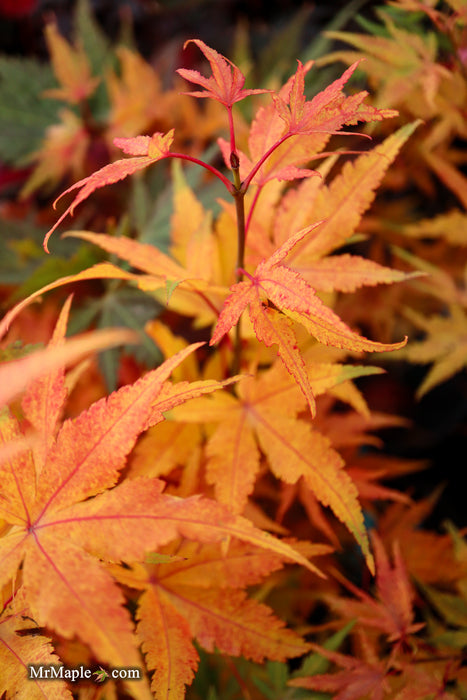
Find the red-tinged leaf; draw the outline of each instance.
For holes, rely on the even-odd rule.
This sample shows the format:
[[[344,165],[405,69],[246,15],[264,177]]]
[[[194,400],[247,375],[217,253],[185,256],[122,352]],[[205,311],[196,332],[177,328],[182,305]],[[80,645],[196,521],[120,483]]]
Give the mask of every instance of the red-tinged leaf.
[[[153,159],[160,159],[165,157],[170,150],[172,144],[174,139],[174,129],[172,129],[164,135],[160,132],[156,132],[151,136],[122,137],[113,139],[114,145],[122,150],[125,154],[135,156],[147,156]]]
[[[308,233],[322,222],[318,222],[294,234],[267,259],[259,263],[254,276],[247,273],[248,279],[233,285],[230,289],[231,293],[225,302],[210,342],[211,346],[235,325],[246,306],[250,304],[250,315],[259,340],[269,346],[274,343],[279,344],[279,354],[288,370],[294,377],[308,400],[312,413],[314,413],[314,401],[305,370],[289,328],[281,317],[268,311],[263,301],[265,297],[274,303],[277,308],[292,319],[300,323],[318,340],[324,344],[356,351],[382,351],[395,350],[406,344],[406,338],[399,343],[385,344],[368,340],[354,332],[329,308],[324,305],[308,282],[298,273],[280,264],[283,260]]]
[[[312,315],[288,310],[284,312],[291,318],[300,323],[322,344],[358,352],[384,352],[397,350],[405,346],[408,337],[398,343],[388,344],[370,340],[353,331],[330,309],[323,304],[317,304],[318,298],[316,296]]]
[[[325,674],[293,679],[288,682],[290,686],[333,693],[334,700],[360,700],[364,698],[371,700],[383,700],[390,689],[384,663],[379,661],[366,661],[354,656],[349,656],[311,644],[311,648],[317,653],[344,668],[345,670],[336,672],[332,674]]]
[[[155,672],[151,683],[156,698],[178,698],[182,696],[183,686],[190,684],[198,664],[198,656],[192,644],[193,633],[190,624],[192,616],[186,618],[176,599],[172,600],[164,591],[177,591],[180,586],[186,590],[187,580],[193,591],[215,588],[223,591],[257,583],[269,573],[282,567],[283,563],[281,558],[233,540],[226,556],[219,545],[205,545],[201,548],[198,543],[183,542],[182,546],[175,542],[178,561],[159,565],[142,574],[144,583],[152,581],[140,598],[137,616],[140,621],[138,625],[138,635],[142,641],[148,667]],[[131,578],[122,577],[122,583],[132,584]],[[222,612],[227,616],[227,609]],[[227,626],[234,621],[227,621]]]
[[[289,138],[282,144],[283,124],[273,105],[266,107],[260,108],[251,127],[248,141],[250,157],[238,150],[240,165],[240,178],[245,180],[258,162],[272,149],[271,153],[266,159],[251,180],[252,183],[261,186],[272,180],[283,180],[287,181],[309,177],[318,174],[315,170],[298,167],[309,163],[313,156],[321,151],[330,135],[325,134],[315,134]],[[227,167],[230,167],[230,143],[219,137],[218,141]]]
[[[237,283],[230,287],[231,294],[227,297],[211,337],[210,345],[217,343],[238,321],[241,315],[252,299],[254,298],[255,292],[254,288],[250,280],[246,280]]]
[[[202,545],[197,542],[175,541],[160,553],[161,563],[145,566],[135,563],[131,568],[112,567],[115,576],[124,585],[144,590],[138,606],[138,635],[142,642],[149,669],[156,671],[151,682],[156,698],[162,699],[183,697],[184,686],[191,682],[198,658],[192,643],[194,639],[209,652],[216,647],[219,651],[233,655],[242,654],[255,659],[273,658],[281,660],[304,653],[308,647],[296,633],[286,629],[267,607],[247,598],[240,588],[260,582],[266,575],[283,567],[283,558],[241,542],[232,538],[227,551],[222,542]],[[319,549],[304,543],[303,551],[322,553]]]
[[[21,405],[25,416],[39,435],[33,449],[36,473],[40,474],[54,440],[64,403],[67,396],[64,367],[60,365],[55,372],[50,372],[31,383],[23,397]],[[72,297],[70,296],[63,307],[56,325],[54,333],[48,347],[59,347],[63,345],[67,326]]]
[[[50,626],[67,639],[77,635],[93,650],[99,659],[116,665],[141,666],[131,619],[124,606],[125,600],[121,591],[99,561],[68,539],[62,539],[60,528],[56,532],[53,521],[48,526],[35,526],[35,536],[24,541],[24,588],[35,619]],[[101,535],[105,537],[105,530],[99,522],[90,518],[88,527],[101,528]]]
[[[24,589],[20,589],[15,595],[9,606],[3,610],[0,620],[0,692],[3,697],[21,700],[72,700],[72,695],[64,680],[42,680],[29,677],[28,666],[32,665],[36,668],[60,663],[58,657],[54,655],[50,639],[42,635],[39,627],[37,635],[21,634],[26,630],[34,628],[31,621],[31,612],[26,600]]]
[[[289,372],[294,378],[306,398],[312,417],[316,411],[316,404],[304,361],[298,349],[296,339],[288,319],[278,314],[275,310],[264,306],[258,298],[253,298],[250,303],[249,312],[257,338],[268,347],[274,344],[278,344],[278,354]]]
[[[212,70],[212,76],[208,78],[201,75],[198,71],[178,68],[177,72],[186,80],[206,88],[202,91],[189,92],[185,94],[197,97],[209,97],[223,104],[228,107],[250,95],[265,93],[271,91],[262,89],[244,89],[245,77],[237,66],[200,40],[191,39],[184,43],[184,48],[190,42],[196,44],[208,60]]]
[[[161,390],[163,383],[181,361],[203,343],[199,343],[187,347],[162,364],[158,369],[149,372],[132,385],[128,385],[95,403],[75,419],[65,421],[49,454],[49,458],[44,468],[36,500],[36,512],[47,509],[52,503],[54,509],[61,508],[81,499],[88,498],[115,484],[119,473],[125,464],[125,459],[133,447],[138,436],[152,424],[151,416],[152,406]],[[156,412],[157,420],[161,413]]]
[[[230,287],[231,294],[226,299],[210,341],[210,345],[217,343],[238,321],[241,315],[250,302],[258,295],[256,277],[249,275],[248,279],[237,283]],[[263,266],[261,269],[272,267],[280,263],[297,242],[301,240],[311,231],[318,226],[322,222],[318,222],[292,235],[267,261],[263,261],[258,267]]]
[[[289,135],[284,141],[284,122],[273,103],[259,109],[251,126],[248,141],[251,162],[248,158],[248,170],[243,174],[242,167],[246,166],[245,157],[240,152],[241,177],[249,180],[250,171],[254,168],[255,163],[262,162],[261,166],[254,176],[252,182],[259,185],[263,185],[272,179],[289,180],[317,175],[317,171],[296,167],[308,164],[315,154],[321,153],[330,137],[328,133],[315,133],[307,135],[302,134],[298,137]],[[293,75],[280,90],[278,94],[279,102],[289,100],[294,81]],[[304,75],[311,67],[313,62],[309,61],[303,67]],[[224,153],[224,158],[228,158],[228,153]]]
[[[283,661],[289,658],[302,655],[307,651],[308,647],[297,634],[285,628],[284,623],[273,615],[269,608],[246,597],[245,593],[236,590],[194,589],[188,583],[185,587],[178,586],[176,590],[170,591],[169,598],[189,621],[192,634],[206,651],[214,652],[216,648],[222,653],[247,658],[260,663],[266,658]]]
[[[71,204],[60,217],[44,238],[44,249],[48,252],[48,240],[53,232],[69,214],[73,214],[75,208],[98,188],[115,183],[167,156],[174,137],[174,131],[172,130],[165,134],[156,133],[151,137],[147,137],[143,144],[140,137],[135,137],[136,141],[132,143],[134,139],[118,139],[118,144],[121,143],[126,153],[131,153],[133,148],[138,155],[131,158],[119,160],[109,164],[85,178],[75,183],[61,194],[54,204],[66,194],[76,189],[80,190]],[[147,152],[144,154],[145,147]]]
[[[35,496],[35,472],[34,463],[26,443],[26,447],[21,453],[6,455],[0,464],[0,481],[1,485],[0,498],[0,518],[4,519],[13,524],[23,523],[27,517],[27,503],[33,501]],[[20,440],[21,434],[17,420],[6,411],[0,415],[0,444],[3,448]]]
[[[161,494],[162,483],[154,479],[137,479],[125,482],[93,499],[55,511],[51,507],[36,524],[34,537],[27,547],[24,580],[32,608],[40,619],[46,620],[62,634],[68,636],[73,632],[87,642],[98,656],[115,663],[125,655],[127,664],[131,662],[133,641],[130,637],[127,616],[120,607],[120,597],[108,575],[91,555],[109,561],[131,561],[143,558],[144,554],[157,548],[180,535],[201,542],[219,541],[232,536],[247,540],[274,552],[279,551],[282,557],[305,560],[308,568],[314,569],[310,563],[290,546],[258,531],[246,521],[233,517],[215,502],[195,497],[182,500]],[[92,581],[92,599],[86,600],[87,580]],[[85,566],[90,576],[84,580],[77,574]],[[40,581],[47,579],[47,584],[41,585]]]
[[[155,587],[150,587],[142,595],[139,602],[137,615],[138,623],[138,636],[142,643],[142,649],[145,656],[148,669],[155,672],[152,679],[151,688],[157,700],[178,700],[185,696],[185,687],[191,684],[198,666],[199,656],[192,642],[191,630],[187,620],[177,610],[165,596],[161,596]]]
[[[255,428],[262,450],[267,456],[272,470],[276,476],[287,483],[294,483],[302,477],[321,503],[330,507],[338,519],[345,524],[360,546],[365,557],[370,571],[374,572],[374,564],[369,545],[356,487],[344,469],[344,462],[338,453],[334,450],[326,437],[314,430],[305,422],[264,411],[256,410],[254,414]]]
[[[296,246],[296,245],[302,241],[307,240],[308,234],[319,228],[326,220],[319,220],[301,229],[288,237],[270,257],[262,263],[262,269],[274,267],[283,261]]]
[[[280,95],[273,98],[278,113],[285,123],[289,134],[336,133],[340,131],[345,124],[352,125],[362,121],[381,120],[385,118],[397,116],[396,110],[378,110],[361,106],[368,93],[364,91],[347,98],[341,90],[358,66],[359,60],[344,72],[342,76],[315,96],[311,101],[307,102],[304,93],[304,81],[305,69],[299,61],[287,103]]]
[[[392,566],[381,542],[377,535],[373,533],[372,540],[376,561],[376,584],[377,598],[372,597],[349,582],[345,582],[346,587],[358,597],[358,601],[332,597],[332,606],[347,618],[357,618],[359,625],[375,629],[386,636],[388,641],[399,645],[407,643],[409,636],[424,627],[425,623],[415,623],[413,605],[415,594],[398,546],[394,544],[393,551],[394,566]]]
[[[234,383],[242,379],[243,375],[236,375],[223,381],[211,380],[201,380],[190,382],[181,382],[171,385],[167,384],[161,392],[152,406],[150,421],[153,426],[162,419],[162,414],[188,401],[199,397],[205,394],[209,394]]]
[[[374,286],[380,284],[389,284],[415,278],[424,275],[418,272],[408,273],[385,267],[371,260],[354,255],[342,254],[305,262],[302,266],[298,261],[292,268],[297,272],[314,288],[323,291],[333,291],[352,292],[363,286]]]
[[[42,472],[38,490],[42,498],[32,501],[20,483],[11,495],[13,506],[24,507],[23,526],[18,526],[0,539],[0,587],[13,577],[23,558],[24,586],[34,615],[42,624],[46,623],[66,638],[76,634],[91,648],[98,658],[119,665],[135,665],[138,661],[129,615],[122,607],[122,598],[112,579],[96,559],[133,561],[177,536],[183,536],[199,541],[227,541],[233,536],[317,571],[307,559],[288,544],[280,541],[255,528],[249,521],[233,517],[226,509],[212,501],[198,498],[179,499],[161,494],[162,482],[152,479],[141,479],[123,482],[117,487],[80,503],[75,501],[103,489],[103,484],[110,481],[107,466],[101,462],[94,464],[94,483],[91,474],[84,473],[85,483],[81,484],[75,476],[83,462],[72,473],[56,474],[57,484],[44,484],[49,461]],[[94,429],[93,442],[109,442],[106,420],[92,423]],[[131,421],[123,416],[120,422],[126,428]],[[145,426],[146,415],[140,415],[141,428]],[[128,437],[125,446],[120,451],[120,459],[128,447]],[[115,434],[114,441],[117,446],[122,436]],[[8,509],[4,508],[5,519],[11,518]],[[105,460],[103,451],[98,444],[96,449]],[[130,404],[130,409],[133,396],[125,396]],[[69,457],[65,452],[65,465]]]
[[[240,409],[230,414],[228,421],[221,423],[210,439],[206,451],[208,459],[206,467],[206,481],[215,487],[216,498],[227,506],[234,512],[242,512],[249,495],[252,493],[260,465],[260,456],[251,426],[246,413]],[[228,468],[226,468],[226,449],[228,445]]]
[[[208,441],[207,452],[209,459],[206,467],[209,481],[215,486],[216,497],[236,512],[242,512],[260,464],[260,458],[253,441],[254,437],[275,476],[286,483],[296,483],[302,478],[323,505],[329,506],[337,517],[345,524],[361,546],[371,570],[373,564],[356,487],[344,469],[344,463],[327,438],[298,417],[304,406],[304,400],[298,390],[290,391],[290,382],[284,382],[282,373],[271,370],[260,378],[246,378],[236,386],[239,400],[223,391],[199,401],[193,406],[185,405],[173,412],[179,420],[217,422],[218,426]]]
[[[81,337],[68,340],[61,346],[40,350],[22,358],[0,365],[0,405],[8,403],[24,391],[31,381],[52,371],[56,371],[58,366],[66,366],[79,360],[85,355],[120,344],[137,343],[139,339],[136,333],[127,329],[107,329],[100,331],[94,331]]]

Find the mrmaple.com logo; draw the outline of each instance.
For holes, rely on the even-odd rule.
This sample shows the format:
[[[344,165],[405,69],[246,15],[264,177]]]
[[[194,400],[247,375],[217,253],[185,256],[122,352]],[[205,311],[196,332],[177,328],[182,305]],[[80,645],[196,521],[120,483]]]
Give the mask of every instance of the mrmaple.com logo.
[[[115,668],[106,670],[101,667],[98,670],[94,671],[81,665],[79,667],[69,668],[59,664],[44,665],[32,664],[28,666],[28,680],[68,680],[72,682],[76,682],[80,680],[93,680],[96,682],[103,682],[108,679],[121,680],[141,680],[142,676],[141,668]]]

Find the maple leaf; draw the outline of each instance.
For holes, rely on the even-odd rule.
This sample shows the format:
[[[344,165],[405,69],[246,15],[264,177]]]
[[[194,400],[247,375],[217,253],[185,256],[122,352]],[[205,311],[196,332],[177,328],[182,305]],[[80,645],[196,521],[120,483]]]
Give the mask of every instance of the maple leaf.
[[[126,237],[118,237],[84,231],[74,231],[63,235],[79,238],[95,244],[108,252],[115,254],[129,262],[132,266],[148,274],[143,276],[131,275],[118,268],[114,268],[116,275],[122,278],[134,279],[142,290],[157,292],[161,303],[170,304],[172,309],[186,315],[195,316],[199,326],[211,324],[218,314],[226,295],[226,288],[217,284],[209,279],[209,263],[198,251],[191,256],[191,261],[187,260],[187,268],[182,266],[152,245],[144,244]],[[196,242],[207,242],[207,251],[210,247],[209,240],[212,236],[211,232],[203,227],[191,248],[196,248]],[[93,266],[96,272],[100,268]],[[87,275],[84,270],[82,276]]]
[[[260,465],[260,450],[265,455],[273,474],[287,484],[294,484],[301,478],[322,504],[330,507],[338,519],[346,525],[361,547],[371,570],[373,564],[356,489],[343,467],[344,463],[327,438],[307,422],[297,417],[306,404],[301,393],[285,371],[282,377],[275,367],[260,378],[244,378],[237,388],[238,399],[226,392],[218,392],[209,399],[195,399],[190,405],[180,406],[169,415],[176,421],[218,423],[206,445],[206,480],[214,486],[217,498],[235,512],[241,512],[245,506],[246,500],[253,489]]]
[[[20,193],[20,198],[27,198],[34,192],[45,185],[50,187],[58,185],[67,172],[71,172],[74,177],[82,177],[87,153],[90,143],[90,136],[83,124],[82,119],[69,109],[64,109],[59,112],[60,123],[51,125],[47,130],[42,144],[39,150],[31,154],[28,160],[38,162]]]
[[[110,105],[109,121],[106,139],[112,143],[114,137],[131,137],[147,132],[155,122],[160,128],[164,128],[168,121],[174,105],[174,92],[162,90],[162,82],[154,68],[137,53],[129,48],[121,45],[115,50],[119,60],[119,69],[118,74],[112,71],[106,76],[106,84]]]
[[[355,656],[350,656],[311,644],[311,648],[322,656],[343,668],[344,670],[333,673],[304,677],[295,678],[287,682],[290,686],[333,693],[334,700],[360,700],[365,697],[371,700],[382,700],[390,689],[387,678],[385,663],[377,659],[367,643],[365,645],[366,655],[370,658],[362,659]]]
[[[75,207],[97,189],[117,182],[136,172],[145,168],[163,158],[167,157],[174,138],[174,129],[165,134],[157,132],[150,136],[139,136],[132,138],[120,138],[114,139],[114,144],[126,153],[135,157],[118,160],[105,166],[87,177],[75,183],[61,194],[54,203],[54,208],[61,197],[76,189],[80,190],[71,204],[60,217],[44,238],[44,249],[48,252],[48,241],[52,233],[61,223],[68,214],[73,214]]]
[[[268,607],[246,596],[242,588],[259,582],[268,574],[281,568],[284,562],[282,558],[233,539],[226,554],[220,544],[198,544],[186,542],[175,542],[163,550],[168,555],[176,553],[176,557],[154,565],[133,565],[131,570],[113,569],[117,578],[126,585],[142,590],[138,605],[138,633],[149,668],[155,671],[152,682],[152,689],[157,700],[184,697],[184,687],[192,682],[200,658],[191,640],[195,639],[207,651],[245,657],[261,663],[266,658],[283,661],[306,652],[308,645],[293,631],[285,628]]]
[[[230,288],[231,294],[226,300],[214,330],[210,343],[212,345],[219,341],[238,321],[245,308],[249,306],[250,317],[257,337],[269,347],[273,344],[278,344],[278,353],[290,373],[295,379],[306,397],[313,416],[315,412],[314,399],[306,372],[304,362],[297,348],[292,329],[289,326],[286,318],[267,306],[267,299],[293,320],[298,320],[319,341],[327,345],[358,351],[376,351],[395,350],[405,345],[406,340],[393,344],[385,344],[371,341],[355,333],[329,308],[324,305],[308,282],[299,274],[281,263],[295,245],[320,224],[316,223],[294,234],[267,259],[260,262],[254,275],[246,273],[248,279],[238,282]]]
[[[416,392],[419,399],[436,386],[445,381],[461,370],[466,364],[466,343],[467,319],[465,311],[461,306],[452,304],[449,316],[433,316],[427,319],[413,310],[407,309],[404,314],[426,333],[426,339],[415,341],[401,351],[401,355],[407,357],[411,362],[423,364],[434,363]]]
[[[212,381],[198,382],[189,390],[185,381],[164,392],[164,384],[172,369],[201,344],[194,344],[182,350],[158,368],[94,404],[75,419],[69,419],[57,427],[63,396],[63,372],[55,370],[47,381],[34,383],[23,397],[23,409],[26,419],[47,434],[34,454],[39,460],[36,468],[32,453],[22,450],[0,465],[0,517],[10,525],[0,538],[1,586],[11,580],[22,562],[24,591],[35,619],[47,624],[65,638],[76,635],[88,644],[98,658],[117,665],[138,665],[138,654],[130,618],[123,606],[123,594],[103,567],[102,561],[135,561],[181,534],[202,541],[219,541],[230,536],[239,538],[315,569],[306,558],[289,546],[255,529],[248,521],[234,517],[219,504],[195,496],[183,500],[162,494],[163,483],[156,479],[125,480],[113,489],[129,453],[140,433],[163,419],[163,410],[223,385]],[[0,422],[0,435],[2,444],[21,437],[20,427],[12,415],[4,414]],[[64,310],[52,342],[57,345],[47,352],[61,351],[67,309]]]
[[[452,680],[456,680],[456,672],[459,673],[458,662],[451,660],[447,663],[429,663],[429,659],[427,659],[426,668],[418,667],[413,664],[408,663],[404,665],[401,681],[404,685],[403,689],[394,696],[394,700],[426,700],[426,698],[436,698],[436,700],[458,700],[459,694],[451,692],[447,689],[448,682]]]
[[[61,88],[46,90],[45,96],[67,101],[71,104],[77,104],[92,95],[100,81],[99,78],[91,76],[89,61],[82,46],[75,49],[59,34],[56,24],[52,22],[45,26],[45,36],[54,72],[62,87]]]
[[[315,154],[320,153],[330,137],[329,133],[315,133],[298,137],[292,136],[282,143],[284,132],[284,124],[273,103],[259,108],[251,125],[248,137],[249,157],[239,149],[240,174],[241,180],[247,180],[262,187],[272,180],[292,180],[316,175],[317,171],[298,167],[309,162]],[[227,167],[230,167],[230,143],[219,137],[218,141]],[[290,93],[293,77],[279,90],[279,97],[286,100]],[[312,62],[308,62],[304,67],[305,72],[311,67]],[[262,163],[258,170],[257,163]],[[256,174],[251,177],[252,170]]]
[[[271,92],[265,89],[244,89],[245,77],[237,66],[200,40],[190,39],[184,43],[184,48],[190,43],[194,43],[203,53],[209,62],[212,70],[212,76],[208,78],[201,75],[198,71],[181,68],[176,71],[188,81],[195,83],[206,89],[202,91],[196,91],[185,93],[191,96],[198,97],[208,97],[220,102],[229,108],[235,103],[250,95]]]
[[[450,71],[435,62],[438,49],[436,37],[430,32],[413,32],[397,25],[388,14],[380,12],[387,36],[372,36],[347,32],[334,31],[326,32],[327,37],[353,45],[358,51],[345,50],[334,52],[319,60],[321,64],[337,60],[342,60],[349,63],[365,58],[362,68],[367,72],[373,84],[378,84],[381,88],[378,97],[378,104],[411,105],[411,113],[423,118],[426,114],[426,104],[431,112],[438,87],[445,81],[450,79]]]
[[[28,606],[24,589],[20,588],[11,601],[0,613],[0,691],[2,697],[13,698],[20,700],[71,700],[72,695],[63,680],[43,680],[29,676],[28,667],[32,665],[36,667],[56,664],[60,661],[53,651],[50,639],[43,635],[41,628],[37,627],[36,633],[30,608]],[[33,629],[33,633],[29,635],[28,631]]]
[[[284,198],[281,206],[277,211],[274,224],[274,240],[277,245],[282,244],[291,230],[299,230],[317,221],[323,221],[313,236],[306,237],[291,250],[287,257],[287,264],[294,268],[297,264],[304,272],[308,265],[313,275],[315,262],[344,245],[355,232],[363,214],[373,202],[376,191],[388,169],[407,140],[419,125],[421,121],[415,121],[400,128],[371,150],[344,164],[340,173],[328,184],[316,178],[306,180],[296,188],[289,191]],[[319,264],[333,264],[329,257],[328,262]]]
[[[96,681],[100,683],[104,682],[109,676],[106,670],[104,669],[100,666],[98,671],[94,671],[93,675],[96,676]]]
[[[376,586],[377,600],[365,592],[357,588],[347,580],[344,585],[358,597],[359,601],[329,596],[332,606],[347,618],[357,618],[359,625],[375,629],[386,635],[387,641],[393,643],[393,655],[400,648],[404,648],[408,641],[410,636],[424,627],[426,623],[414,623],[413,601],[415,594],[409,578],[397,542],[393,546],[394,567],[392,567],[383,545],[376,533],[372,533],[372,545],[375,553],[376,565]]]
[[[358,61],[345,71],[341,77],[333,82],[311,100],[307,101],[304,92],[304,84],[305,68],[299,60],[298,67],[290,91],[288,102],[278,95],[272,97],[277,111],[285,123],[288,134],[308,134],[324,132],[329,133],[347,133],[340,131],[344,124],[352,125],[362,121],[383,120],[381,119],[397,116],[398,112],[394,110],[380,110],[362,103],[369,93],[362,91],[349,97],[345,96],[341,90],[358,66]]]

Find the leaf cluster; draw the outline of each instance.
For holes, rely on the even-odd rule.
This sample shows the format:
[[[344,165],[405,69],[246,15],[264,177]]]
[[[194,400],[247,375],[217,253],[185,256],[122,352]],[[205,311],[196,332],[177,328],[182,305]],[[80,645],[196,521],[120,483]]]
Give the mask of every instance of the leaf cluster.
[[[464,74],[459,63],[439,65],[433,35],[462,47],[465,10],[452,0],[449,13],[412,0],[400,0],[382,15],[384,26],[366,25],[376,36],[346,37],[359,48],[349,68],[311,96],[306,89],[307,75],[319,70],[312,60],[302,60],[282,86],[250,87],[242,68],[197,38],[187,42],[203,59],[202,67],[178,69],[177,88],[165,88],[156,72],[133,51],[121,48],[110,58],[104,78],[95,69],[110,50],[85,12],[80,18],[97,39],[68,43],[51,23],[46,32],[56,84],[48,88],[48,98],[64,104],[59,128],[49,130],[24,193],[31,198],[42,184],[78,178],[62,192],[70,201],[44,236],[43,247],[54,254],[58,229],[79,210],[78,228],[67,231],[60,245],[79,245],[80,268],[53,272],[7,311],[0,325],[2,352],[0,370],[0,693],[9,698],[200,698],[311,698],[416,700],[467,697],[466,644],[467,555],[463,533],[450,523],[443,534],[421,529],[435,499],[418,502],[385,482],[423,469],[426,464],[385,456],[380,431],[408,427],[402,417],[370,409],[358,380],[384,371],[367,363],[366,352],[437,363],[419,391],[425,392],[464,363],[464,296],[447,269],[436,268],[414,220],[398,228],[386,218],[388,190],[411,176],[407,163],[414,153],[459,197],[463,178],[452,143],[463,134],[459,105],[444,97],[446,70],[458,86]],[[27,667],[33,663],[92,668],[93,684],[27,679]],[[92,358],[101,349],[145,345],[145,365],[112,354],[107,373],[116,388],[110,394]],[[405,323],[392,321],[403,293],[414,303],[421,295],[449,305],[449,315],[427,319],[426,308],[405,310]],[[366,90],[348,88],[373,53],[366,67],[376,96],[372,103]],[[67,339],[69,329],[84,330],[98,318],[127,328],[98,330]],[[410,321],[425,331],[428,338],[406,345],[404,331]],[[112,668],[139,668],[141,680],[113,680]],[[70,316],[73,296],[59,297],[70,286],[85,297],[78,315]],[[405,239],[416,243],[399,254],[396,269],[379,252],[400,250]],[[107,193],[113,204],[132,187],[112,219],[105,215]],[[431,219],[432,232],[452,217],[462,226],[462,211]],[[89,158],[95,144],[105,145],[104,163]],[[412,175],[426,195],[430,177]],[[434,35],[421,32],[426,18],[435,25]],[[395,59],[394,45],[403,36],[408,40]],[[237,108],[251,102],[251,120]],[[458,245],[455,231],[442,245]],[[48,299],[37,312],[31,302]],[[169,174],[171,187],[159,187]]]

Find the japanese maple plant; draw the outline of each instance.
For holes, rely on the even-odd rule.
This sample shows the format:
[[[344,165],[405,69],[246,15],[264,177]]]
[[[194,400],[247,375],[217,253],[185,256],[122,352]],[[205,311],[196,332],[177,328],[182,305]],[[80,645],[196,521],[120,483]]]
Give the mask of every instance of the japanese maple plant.
[[[314,650],[309,641],[256,596],[249,596],[244,589],[262,584],[289,563],[308,573],[310,585],[322,586],[323,569],[312,560],[356,541],[370,574],[376,569],[358,495],[365,478],[347,469],[325,415],[333,401],[348,405],[350,416],[368,420],[369,408],[352,379],[381,370],[363,364],[363,352],[388,352],[404,346],[404,337],[388,344],[368,339],[346,324],[331,307],[335,293],[349,293],[362,286],[401,282],[413,276],[340,249],[351,240],[387,169],[418,124],[407,124],[376,145],[350,127],[397,116],[395,110],[370,107],[364,90],[347,95],[344,90],[358,63],[309,101],[305,96],[305,78],[312,65],[299,63],[295,73],[278,91],[244,88],[245,78],[239,68],[200,40],[192,40],[208,61],[212,74],[207,77],[195,70],[179,69],[179,76],[201,88],[185,94],[217,101],[225,107],[229,139],[218,139],[225,168],[173,149],[175,131],[113,140],[125,156],[72,185],[64,194],[77,190],[72,202],[47,235],[43,245],[48,252],[52,232],[96,189],[112,184],[166,159],[195,163],[225,186],[226,198],[216,219],[202,204],[177,169],[169,254],[129,237],[73,230],[65,234],[88,242],[127,262],[126,268],[107,261],[43,287],[7,313],[0,328],[3,335],[19,311],[46,292],[66,284],[95,279],[121,279],[156,297],[171,313],[190,320],[202,341],[191,344],[160,317],[145,328],[166,357],[164,362],[72,418],[64,418],[71,379],[65,368],[91,350],[136,339],[130,331],[92,331],[86,338],[65,340],[71,296],[62,310],[48,348],[5,364],[0,386],[5,407],[0,420],[0,578],[4,604],[0,622],[0,693],[7,697],[68,698],[78,690],[65,676],[53,681],[27,677],[29,667],[47,664],[93,668],[101,681],[110,668],[139,668],[139,681],[120,675],[103,686],[136,698],[182,699],[195,677],[201,653],[217,651],[222,657],[241,656],[254,662],[283,662]],[[306,510],[315,543],[286,528],[284,518],[294,501]],[[325,151],[328,141],[337,134],[360,139],[361,151],[353,150],[340,170],[332,169],[343,150]],[[235,113],[236,102],[252,98],[257,110],[248,130]],[[380,564],[380,586],[386,585],[391,569],[377,541]],[[362,431],[346,426],[348,444],[365,442]],[[408,634],[419,629],[408,620]],[[36,634],[20,634],[32,626]]]

